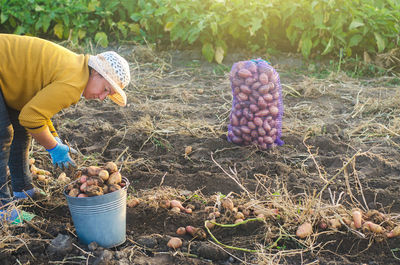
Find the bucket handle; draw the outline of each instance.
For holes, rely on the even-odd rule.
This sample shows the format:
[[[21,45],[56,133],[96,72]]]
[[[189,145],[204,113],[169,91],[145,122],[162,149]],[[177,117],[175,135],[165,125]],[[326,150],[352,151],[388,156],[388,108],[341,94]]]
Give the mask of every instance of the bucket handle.
[[[126,186],[126,190],[130,184],[129,180],[125,177],[122,177],[122,180],[126,183],[125,188]]]

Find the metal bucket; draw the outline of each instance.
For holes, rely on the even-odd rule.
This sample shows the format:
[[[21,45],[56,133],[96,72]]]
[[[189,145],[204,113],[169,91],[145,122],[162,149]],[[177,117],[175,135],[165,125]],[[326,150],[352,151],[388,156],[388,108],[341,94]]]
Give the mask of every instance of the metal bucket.
[[[66,196],[69,208],[76,231],[78,237],[81,243],[88,245],[92,242],[96,242],[100,247],[109,248],[117,246],[126,241],[126,205],[127,189],[130,183],[125,177],[123,180],[126,184],[122,189],[106,194],[99,196],[79,198],[69,196],[64,188],[64,195]]]

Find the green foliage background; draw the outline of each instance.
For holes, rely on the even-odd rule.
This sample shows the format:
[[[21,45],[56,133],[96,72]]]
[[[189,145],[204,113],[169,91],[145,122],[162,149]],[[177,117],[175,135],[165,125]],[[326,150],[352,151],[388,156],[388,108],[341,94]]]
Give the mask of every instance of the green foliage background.
[[[305,58],[328,55],[338,56],[341,51],[344,56],[351,57],[366,51],[370,53],[384,53],[400,45],[400,0],[118,0],[0,0],[0,32],[31,35],[49,38],[67,39],[77,43],[90,41],[107,48],[110,41],[120,42],[124,41],[149,42],[165,46],[173,45],[180,48],[191,47],[201,47],[203,54],[207,60],[221,62],[226,54],[235,49],[250,51],[276,50],[283,51],[301,52]]]

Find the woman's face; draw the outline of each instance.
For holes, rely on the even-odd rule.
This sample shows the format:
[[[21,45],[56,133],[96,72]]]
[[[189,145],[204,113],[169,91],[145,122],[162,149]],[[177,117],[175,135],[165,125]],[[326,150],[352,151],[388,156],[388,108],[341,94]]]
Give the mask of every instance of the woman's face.
[[[84,90],[82,95],[87,99],[98,99],[102,101],[109,95],[111,95],[115,93],[115,92],[109,82],[104,78],[96,71],[93,69],[90,70],[92,71],[85,89]]]

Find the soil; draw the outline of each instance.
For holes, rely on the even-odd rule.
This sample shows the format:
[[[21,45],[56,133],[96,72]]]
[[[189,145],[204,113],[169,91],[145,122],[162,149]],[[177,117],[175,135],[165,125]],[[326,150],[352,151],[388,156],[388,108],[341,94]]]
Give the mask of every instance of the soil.
[[[390,77],[353,79],[338,73],[322,79],[296,71],[304,63],[292,55],[273,57],[270,62],[280,74],[283,91],[285,112],[283,120],[282,139],[285,145],[262,151],[253,146],[238,146],[226,140],[232,98],[228,75],[230,67],[235,61],[251,59],[245,55],[235,54],[224,60],[225,67],[203,62],[198,51],[155,52],[147,47],[131,46],[118,48],[131,63],[132,83],[126,90],[129,104],[123,109],[109,102],[82,101],[56,115],[53,120],[61,137],[80,152],[75,158],[79,168],[114,161],[119,165],[122,175],[130,181],[128,195],[141,199],[138,206],[127,209],[126,223],[127,239],[122,245],[109,249],[81,244],[78,240],[61,184],[54,182],[46,184],[35,182],[52,196],[36,202],[25,202],[20,204],[23,209],[38,215],[31,222],[16,226],[3,227],[3,238],[0,244],[0,264],[310,264],[400,264],[400,238],[388,238],[361,230],[349,230],[344,227],[336,230],[319,228],[316,215],[306,213],[307,205],[299,205],[299,201],[334,207],[342,207],[347,210],[357,207],[366,212],[374,210],[382,213],[394,223],[400,223],[400,176],[398,87],[390,86]],[[218,244],[207,234],[207,240],[194,239],[189,235],[181,236],[184,246],[176,251],[165,246],[170,237],[176,237],[176,229],[181,226],[203,227],[208,215],[205,206],[214,205],[218,198],[229,195],[237,204],[255,201],[272,201],[280,197],[280,216],[266,222],[253,221],[236,227],[216,227],[212,233],[222,244]],[[157,206],[157,199],[180,199],[185,205],[194,204],[193,214],[177,213]],[[41,147],[34,144],[32,152],[37,167],[50,170],[55,177],[62,171],[52,168],[50,159]],[[65,251],[51,251],[51,241],[60,234],[68,236],[74,245]],[[313,222],[314,234],[306,239],[296,239],[296,229],[305,219]],[[225,217],[219,223],[233,223],[232,213],[221,210]],[[73,176],[73,170],[67,170],[67,175]],[[259,251],[255,252],[243,251],[237,248]],[[236,249],[222,247],[223,243]]]

